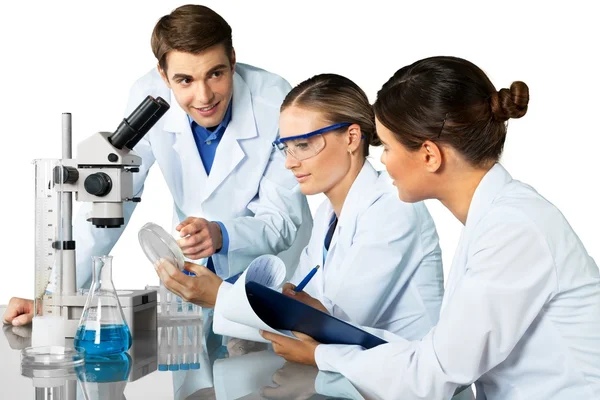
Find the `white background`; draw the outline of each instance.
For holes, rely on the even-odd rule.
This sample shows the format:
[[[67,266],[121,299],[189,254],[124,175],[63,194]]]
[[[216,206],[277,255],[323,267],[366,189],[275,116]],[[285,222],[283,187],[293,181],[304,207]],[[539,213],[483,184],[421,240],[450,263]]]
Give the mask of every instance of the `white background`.
[[[335,72],[353,79],[374,101],[377,90],[399,68],[426,56],[451,55],[466,58],[486,71],[497,88],[508,87],[513,80],[523,80],[530,86],[531,98],[529,111],[523,119],[511,121],[502,162],[515,178],[532,185],[563,212],[593,257],[600,262],[600,246],[597,236],[600,213],[597,203],[600,89],[598,51],[599,25],[591,2],[547,3],[507,1],[498,2],[332,1],[204,1],[231,24],[238,60],[278,73],[294,85],[316,73]],[[2,192],[0,212],[2,257],[0,285],[0,305],[13,296],[31,297],[33,291],[34,225],[33,158],[61,157],[61,112],[73,113],[74,145],[96,131],[113,131],[122,119],[130,84],[156,64],[150,48],[150,34],[157,19],[183,3],[176,1],[127,1],[112,2],[58,1],[0,2],[0,92]],[[157,166],[150,171],[143,198],[123,236],[114,249],[114,281],[118,288],[139,288],[159,282],[137,243],[137,231],[147,220],[170,226],[171,198]],[[462,227],[438,202],[427,202],[440,234],[446,274]],[[313,211],[323,197],[309,198]],[[379,166],[379,151],[374,151],[374,163]]]

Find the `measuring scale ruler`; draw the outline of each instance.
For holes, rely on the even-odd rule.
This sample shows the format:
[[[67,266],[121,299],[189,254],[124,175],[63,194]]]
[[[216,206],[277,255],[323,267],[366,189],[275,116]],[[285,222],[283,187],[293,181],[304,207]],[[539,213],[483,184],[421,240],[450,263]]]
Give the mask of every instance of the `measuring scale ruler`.
[[[36,306],[37,313],[46,316],[60,316],[60,308],[62,253],[59,244],[63,243],[61,239],[62,226],[60,192],[55,190],[61,186],[52,184],[54,167],[60,164],[59,160],[51,159],[34,160],[36,184],[35,213],[35,294],[36,302],[42,302]]]

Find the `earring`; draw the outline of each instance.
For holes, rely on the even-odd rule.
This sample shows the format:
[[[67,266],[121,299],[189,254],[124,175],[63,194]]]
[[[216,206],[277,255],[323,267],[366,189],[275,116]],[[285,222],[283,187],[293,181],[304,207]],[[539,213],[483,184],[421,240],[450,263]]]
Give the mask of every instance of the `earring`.
[[[352,156],[353,155],[353,151],[350,149],[348,149],[348,153]]]

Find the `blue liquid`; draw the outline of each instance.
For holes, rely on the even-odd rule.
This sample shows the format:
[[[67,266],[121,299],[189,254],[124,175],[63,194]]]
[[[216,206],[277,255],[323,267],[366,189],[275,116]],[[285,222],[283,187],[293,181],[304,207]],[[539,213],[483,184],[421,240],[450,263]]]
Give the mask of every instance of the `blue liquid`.
[[[79,327],[74,340],[74,346],[84,348],[87,355],[102,355],[120,353],[126,351],[131,347],[132,339],[128,326],[124,324],[122,325],[107,325],[101,326],[100,333],[100,339],[99,343],[95,343],[96,337],[96,330],[85,330],[85,326]]]

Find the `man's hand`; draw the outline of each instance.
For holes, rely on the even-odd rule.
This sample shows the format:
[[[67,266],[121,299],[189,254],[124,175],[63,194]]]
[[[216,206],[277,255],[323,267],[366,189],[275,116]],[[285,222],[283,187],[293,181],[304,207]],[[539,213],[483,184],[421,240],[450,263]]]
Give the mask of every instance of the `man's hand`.
[[[34,304],[33,300],[12,297],[14,298],[11,298],[3,317],[3,324],[11,324],[14,326],[18,326],[25,325],[31,323],[33,316]]]
[[[216,302],[217,294],[223,280],[204,266],[186,262],[185,269],[197,275],[195,276],[190,276],[183,273],[176,267],[166,260],[163,260],[156,264],[155,268],[159,277],[164,284],[166,288],[186,301],[194,303],[203,307],[213,308]]]
[[[221,249],[223,244],[223,238],[220,225],[215,222],[210,222],[203,218],[188,217],[175,228],[180,234],[181,238],[177,241],[185,256],[194,260],[209,257]]]
[[[290,283],[286,283],[282,288],[282,292],[283,294],[295,299],[308,305],[319,310],[329,314],[329,312],[323,304],[318,300],[312,297],[307,293],[303,291],[299,292],[295,292],[294,290],[296,286]]]
[[[298,332],[292,332],[299,340],[261,330],[260,333],[263,338],[272,342],[274,352],[288,361],[294,362],[302,364],[316,366],[315,355],[315,350],[320,343],[316,341],[309,336]]]

